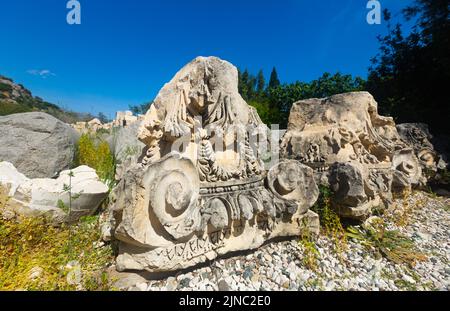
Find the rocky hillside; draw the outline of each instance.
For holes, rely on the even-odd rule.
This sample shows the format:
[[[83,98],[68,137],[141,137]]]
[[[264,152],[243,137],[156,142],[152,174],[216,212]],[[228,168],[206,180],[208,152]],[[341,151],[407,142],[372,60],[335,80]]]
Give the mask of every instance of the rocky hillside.
[[[38,97],[33,96],[31,92],[22,85],[16,83],[11,79],[0,75],[0,115],[6,115],[18,113],[37,111],[45,112],[67,123],[73,123],[79,121],[87,121],[92,119],[93,117],[88,114],[69,111],[63,109],[54,104],[49,103]]]

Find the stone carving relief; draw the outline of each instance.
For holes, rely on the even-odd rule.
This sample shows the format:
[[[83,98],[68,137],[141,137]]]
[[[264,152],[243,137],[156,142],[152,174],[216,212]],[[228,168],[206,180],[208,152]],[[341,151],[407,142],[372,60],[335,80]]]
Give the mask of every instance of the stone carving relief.
[[[316,181],[329,185],[335,191],[334,206],[343,216],[357,218],[368,217],[373,207],[390,205],[392,198],[392,191],[401,191],[415,185],[423,184],[422,170],[412,148],[403,142],[396,129],[393,119],[378,115],[377,104],[371,95],[365,91],[337,95],[323,99],[309,99],[294,103],[290,114],[288,129],[282,140],[280,148],[282,158],[297,159],[315,170]]]
[[[127,170],[112,195],[114,238],[119,241],[118,270],[170,271],[189,267],[230,252],[256,248],[272,238],[279,237],[297,236],[306,231],[318,233],[318,216],[308,209],[316,202],[319,193],[312,169],[295,160],[283,160],[267,170],[261,158],[261,146],[267,143],[268,129],[260,120],[255,110],[246,104],[238,92],[237,69],[229,63],[213,57],[206,58],[200,57],[187,65],[162,89],[143,121],[137,137],[146,145],[141,161]]]
[[[402,140],[413,149],[422,169],[425,173],[424,176],[430,181],[438,181],[439,178],[436,173],[440,170],[446,170],[447,164],[444,160],[445,157],[437,151],[431,142],[433,138],[426,124],[418,123],[405,123],[397,125],[397,129]]]

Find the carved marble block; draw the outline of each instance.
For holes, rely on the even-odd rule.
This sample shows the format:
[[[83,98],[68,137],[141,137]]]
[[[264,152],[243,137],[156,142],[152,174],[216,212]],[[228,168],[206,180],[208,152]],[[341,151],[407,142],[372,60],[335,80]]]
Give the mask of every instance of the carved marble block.
[[[314,169],[317,181],[323,184],[329,185],[335,194],[332,203],[341,215],[354,218],[362,218],[369,215],[373,208],[388,205],[391,201],[393,191],[400,191],[423,182],[422,171],[414,151],[401,140],[392,118],[380,116],[377,111],[377,104],[372,96],[366,92],[356,92],[352,93],[342,94],[322,99],[309,99],[294,103],[290,114],[288,129],[282,140],[281,147],[282,158],[296,159]]]
[[[319,227],[318,216],[308,209],[315,203],[319,194],[312,169],[296,160],[284,160],[267,169],[260,158],[268,144],[268,129],[260,120],[255,110],[246,103],[238,93],[238,78],[237,69],[229,63],[214,57],[205,58],[199,57],[180,70],[170,82],[163,87],[142,123],[137,137],[147,145],[139,162],[129,168],[113,192],[111,209],[114,217],[114,236],[119,242],[119,254],[116,261],[118,270],[145,270],[153,272],[170,271],[186,268],[215,258],[226,253],[257,248],[267,241],[276,237],[298,236],[305,232],[318,233]]]
[[[447,164],[443,159],[443,155],[436,151],[434,146],[431,141],[432,141],[433,137],[430,132],[427,124],[419,123],[405,123],[397,125],[397,129],[402,140],[412,148],[413,148],[422,168],[425,176],[429,181],[434,179],[437,172],[446,168]]]

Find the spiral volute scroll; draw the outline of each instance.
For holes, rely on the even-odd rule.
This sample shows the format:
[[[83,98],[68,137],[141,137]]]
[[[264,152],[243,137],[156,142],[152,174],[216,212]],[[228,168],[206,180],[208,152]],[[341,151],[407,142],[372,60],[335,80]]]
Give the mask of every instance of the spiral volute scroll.
[[[404,179],[404,182],[410,185],[417,185],[421,182],[422,176],[422,170],[420,166],[419,160],[417,158],[414,154],[412,150],[407,149],[399,151],[394,156],[392,162],[392,166],[395,171],[396,177]]]
[[[159,173],[152,176],[145,182],[149,187],[149,202],[150,216],[154,215],[156,220],[171,238],[176,239],[180,239],[188,236],[200,229],[201,223],[200,209],[198,205],[199,191],[200,183],[196,169],[191,160],[187,159],[180,159],[169,156],[164,159],[155,165],[160,167],[151,167]]]
[[[298,208],[298,212],[302,214],[307,212],[310,206],[317,200],[319,193],[317,185],[314,179],[314,173],[312,169],[295,160],[284,160],[270,169],[267,177],[269,189],[280,199],[291,202],[296,204]]]

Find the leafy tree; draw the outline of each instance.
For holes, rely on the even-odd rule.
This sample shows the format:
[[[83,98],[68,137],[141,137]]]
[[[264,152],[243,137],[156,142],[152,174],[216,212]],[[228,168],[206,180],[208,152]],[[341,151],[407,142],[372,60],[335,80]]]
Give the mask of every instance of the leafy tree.
[[[275,88],[268,88],[268,96],[271,103],[272,107],[277,107],[280,113],[278,115],[278,124],[283,128],[287,126],[289,114],[292,104],[297,101],[310,98],[321,98],[331,96],[337,94],[355,91],[360,91],[364,90],[365,82],[363,79],[358,77],[354,78],[350,75],[343,75],[339,73],[332,75],[329,73],[325,73],[318,79],[307,83],[298,81],[294,83],[281,85]]]
[[[307,97],[312,98],[312,97],[321,98],[331,96],[337,94],[364,90],[365,86],[365,82],[362,78],[358,77],[354,78],[350,75],[343,75],[339,72],[333,75],[326,72],[318,79],[311,82],[309,86],[309,94],[306,94]]]
[[[130,105],[129,108],[131,112],[136,115],[142,114],[146,114],[150,107],[153,103],[153,101],[152,101],[137,105]]]
[[[242,97],[247,101],[258,96],[257,87],[257,79],[254,75],[250,74],[248,70],[246,69],[242,74],[239,70],[239,83],[238,85],[239,91]]]
[[[254,107],[257,111],[259,116],[264,123],[269,126],[272,124],[279,124],[279,120],[281,119],[280,111],[275,107],[272,107],[268,98],[256,98],[249,101],[248,100],[248,104]]]
[[[101,112],[99,112],[98,117],[99,120],[104,124],[109,122],[109,120],[105,114]]]
[[[246,70],[239,74],[239,90],[244,99],[251,105],[257,109],[259,115],[264,123],[268,125],[273,124],[279,124],[282,129],[287,126],[289,114],[292,104],[297,101],[304,99],[316,97],[321,98],[341,93],[364,90],[366,81],[358,77],[354,78],[350,75],[324,73],[320,78],[309,83],[299,81],[288,84],[281,84],[277,76],[275,67],[272,76],[272,87],[269,86],[265,91],[261,92],[263,75],[261,69],[256,78]],[[255,87],[255,80],[257,82]]]
[[[447,86],[450,82],[449,7],[449,0],[416,0],[402,11],[405,20],[415,20],[415,24],[410,35],[404,35],[400,24],[392,25],[390,12],[384,11],[384,18],[388,25],[389,31],[387,35],[379,37],[380,45],[380,51],[372,60],[372,65],[369,70],[367,89],[374,95],[380,106],[381,113],[393,116],[397,122],[423,122],[428,123],[433,131],[438,132],[450,133],[450,123],[448,119],[450,112],[450,107],[448,103]]]

